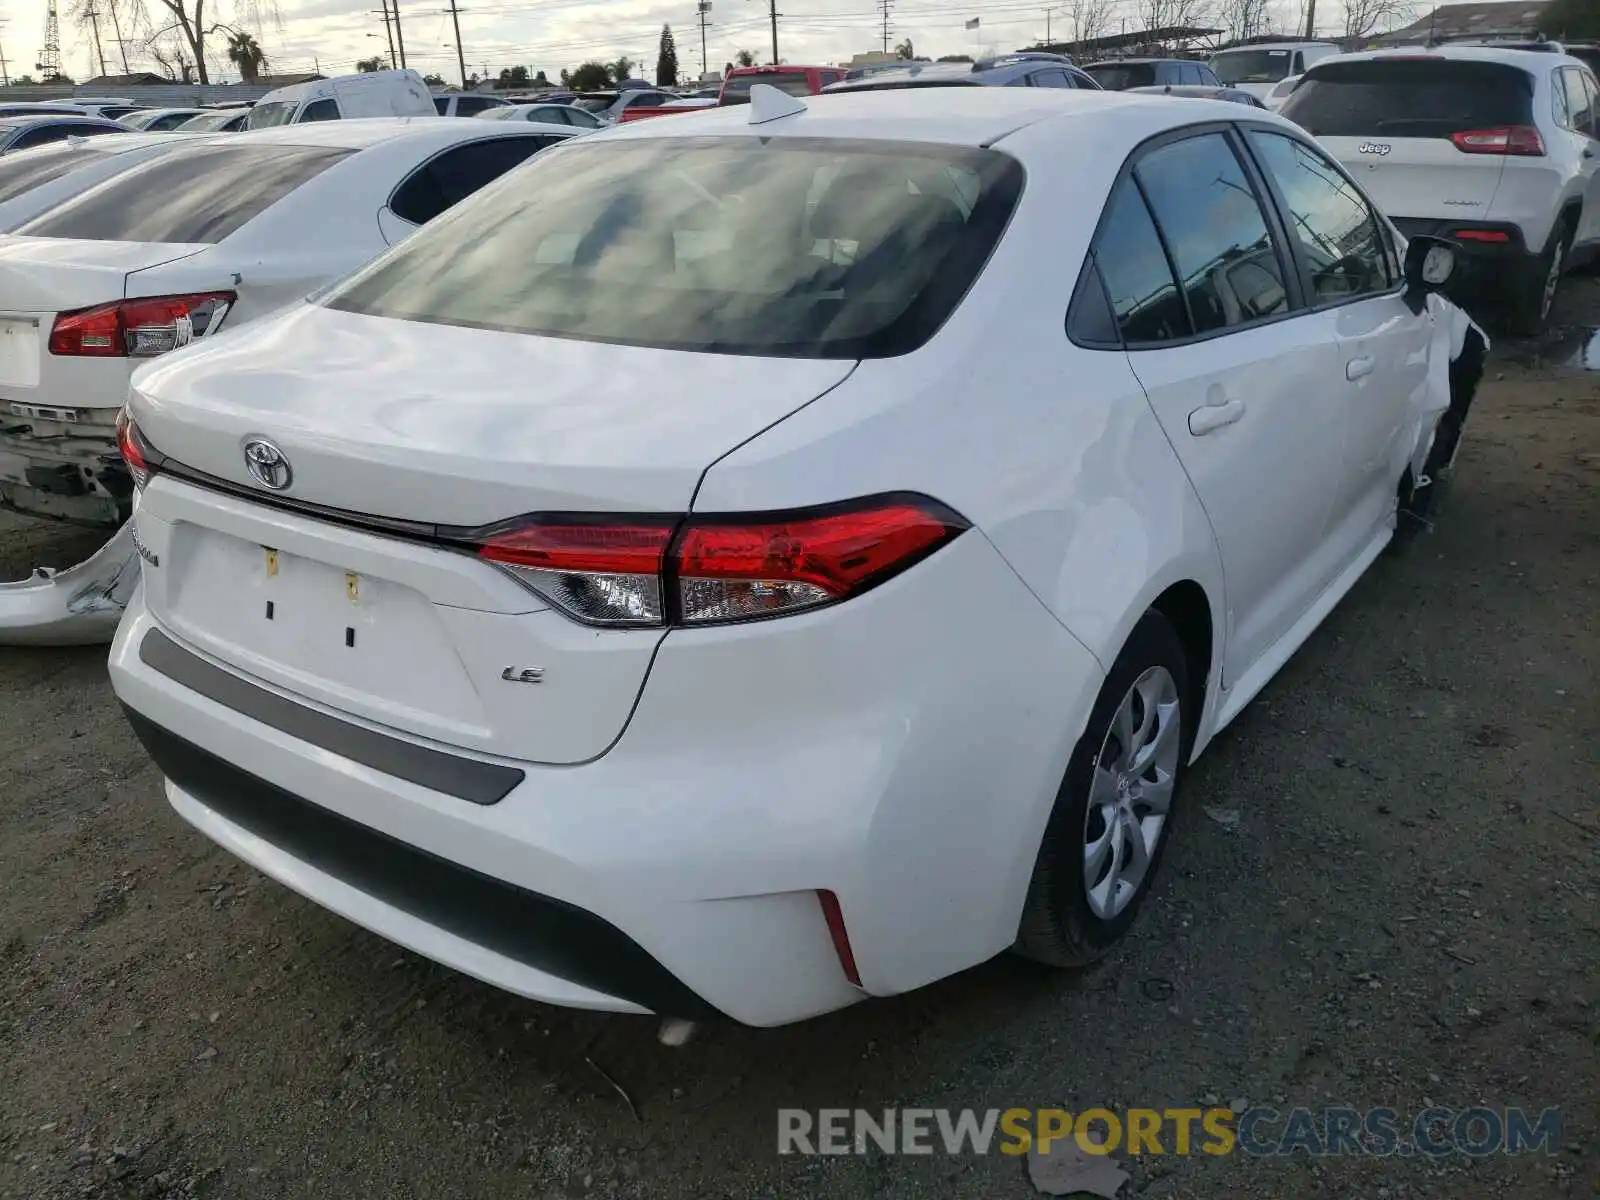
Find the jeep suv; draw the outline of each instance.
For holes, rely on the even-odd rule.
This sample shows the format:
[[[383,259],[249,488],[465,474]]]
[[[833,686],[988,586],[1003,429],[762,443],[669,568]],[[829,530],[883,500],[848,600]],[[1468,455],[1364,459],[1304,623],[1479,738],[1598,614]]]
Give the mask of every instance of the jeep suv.
[[[1564,271],[1600,253],[1600,84],[1587,64],[1558,50],[1454,45],[1426,49],[1341,55],[1312,65],[1281,111],[1317,137],[1361,183],[1404,235],[1431,234],[1455,239],[1465,252],[1455,296],[1469,307],[1495,307],[1515,333],[1535,333],[1545,324]]]

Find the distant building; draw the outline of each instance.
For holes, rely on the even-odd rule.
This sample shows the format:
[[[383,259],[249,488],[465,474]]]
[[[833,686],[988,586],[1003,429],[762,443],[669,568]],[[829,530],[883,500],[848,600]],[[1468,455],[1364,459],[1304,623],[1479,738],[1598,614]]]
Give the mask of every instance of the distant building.
[[[129,74],[97,76],[78,85],[80,88],[104,91],[131,87],[162,86],[174,82],[164,77],[150,72],[137,72]]]
[[[898,55],[881,51],[870,51],[863,53],[857,54],[848,62],[839,64],[848,69],[854,69],[899,63],[903,61]]]
[[[296,73],[277,75],[259,75],[256,81],[256,85],[270,89],[275,89],[310,82],[323,80],[328,77],[323,74],[315,72],[308,73]]]
[[[1438,7],[1406,27],[1367,39],[1370,44],[1384,46],[1424,44],[1435,41],[1475,38],[1496,39],[1528,39],[1541,35],[1540,20],[1548,5],[1547,0],[1501,0],[1501,2],[1451,4]]]

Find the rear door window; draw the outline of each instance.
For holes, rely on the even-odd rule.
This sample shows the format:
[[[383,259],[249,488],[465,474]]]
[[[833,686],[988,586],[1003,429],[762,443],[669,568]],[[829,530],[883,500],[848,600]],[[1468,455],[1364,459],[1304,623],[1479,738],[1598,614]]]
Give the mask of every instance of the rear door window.
[[[1032,84],[1036,87],[1069,88],[1073,86],[1065,71],[1058,69],[1035,72],[1032,77]]]
[[[348,156],[349,150],[314,147],[228,145],[179,148],[128,170],[71,199],[16,231],[28,236],[166,243],[217,243],[295,189]]]
[[[551,139],[539,137],[517,137],[474,141],[447,150],[421,166],[397,188],[390,202],[391,210],[407,222],[422,225],[525,160],[550,143]]]
[[[721,103],[725,105],[749,103],[751,86],[757,84],[763,84],[775,87],[791,96],[806,97],[812,94],[809,76],[803,71],[771,71],[756,74],[735,76],[727,80],[722,94]]]
[[[298,118],[298,123],[326,121],[340,119],[340,113],[336,103],[333,99],[319,99],[305,106]]]
[[[1456,132],[1532,124],[1533,79],[1526,71],[1497,63],[1408,58],[1324,64],[1315,68],[1298,84],[1281,113],[1317,137],[1449,138]]]
[[[1157,80],[1154,64],[1142,63],[1108,63],[1091,66],[1085,69],[1099,84],[1101,88],[1108,90],[1125,90],[1136,87],[1155,85]]]
[[[1147,197],[1184,290],[1195,332],[1202,335],[1287,312],[1289,299],[1281,257],[1269,233],[1265,217],[1250,182],[1225,135],[1207,134],[1162,146],[1141,157],[1135,171]]]
[[[1192,331],[1187,307],[1176,285],[1168,259],[1140,189],[1131,176],[1124,179],[1112,199],[1093,251],[1104,280],[1118,329],[1130,349],[1188,338]]]
[[[464,96],[457,99],[456,116],[470,116],[485,111],[490,108],[499,106],[497,101],[489,98]]]

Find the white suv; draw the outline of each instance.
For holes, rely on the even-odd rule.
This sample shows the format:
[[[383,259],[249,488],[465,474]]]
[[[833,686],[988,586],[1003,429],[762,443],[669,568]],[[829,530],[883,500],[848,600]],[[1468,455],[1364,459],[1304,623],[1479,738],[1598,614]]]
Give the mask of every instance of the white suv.
[[[1600,252],[1600,86],[1589,66],[1552,45],[1544,50],[1479,45],[1341,55],[1312,66],[1281,111],[1313,134],[1352,172],[1405,236],[1422,233],[1450,237],[1466,249],[1458,297],[1496,307],[1516,332],[1535,333],[1544,325],[1564,271]]]

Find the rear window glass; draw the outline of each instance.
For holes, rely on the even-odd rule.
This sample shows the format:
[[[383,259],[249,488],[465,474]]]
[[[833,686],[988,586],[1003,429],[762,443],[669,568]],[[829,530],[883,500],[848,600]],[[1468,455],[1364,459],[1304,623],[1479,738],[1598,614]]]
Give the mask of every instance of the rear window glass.
[[[87,152],[80,147],[53,145],[0,157],[0,203],[64,175],[80,167],[102,160],[93,152]]]
[[[1153,85],[1156,81],[1156,71],[1153,64],[1112,64],[1091,65],[1084,68],[1105,90],[1125,90],[1130,88]]]
[[[1209,65],[1223,84],[1273,82],[1280,80],[1290,73],[1292,56],[1288,49],[1263,50],[1227,51],[1212,58]]]
[[[929,339],[961,300],[997,242],[1022,189],[1021,165],[999,151],[867,141],[676,138],[572,145],[552,151],[450,211],[337,288],[325,302],[332,308],[369,315],[604,342],[710,352],[825,358],[885,357],[908,352]]]
[[[1458,131],[1531,123],[1532,77],[1524,71],[1497,63],[1415,59],[1331,64],[1314,68],[1301,81],[1281,111],[1315,136],[1446,138]]]
[[[749,103],[751,87],[755,84],[763,84],[774,87],[792,96],[805,97],[812,94],[808,74],[802,71],[792,72],[774,71],[729,77],[720,98],[723,105]]]
[[[217,243],[290,192],[350,154],[348,150],[316,147],[227,145],[178,149],[123,173],[69,201],[16,231],[30,236],[165,243]]]

